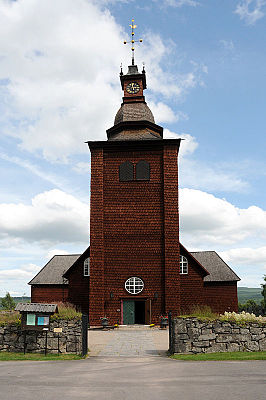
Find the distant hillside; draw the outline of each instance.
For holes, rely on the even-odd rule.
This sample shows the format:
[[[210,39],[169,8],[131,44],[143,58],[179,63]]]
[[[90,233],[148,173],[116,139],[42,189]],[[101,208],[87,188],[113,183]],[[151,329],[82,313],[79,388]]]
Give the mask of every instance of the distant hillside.
[[[23,296],[25,297],[13,297],[14,301],[17,303],[23,302],[24,303],[30,302],[31,298],[32,297],[27,297]]]
[[[239,303],[245,303],[247,300],[252,299],[259,303],[263,300],[263,298],[261,294],[262,289],[260,288],[252,288],[242,287],[238,287],[238,299]]]
[[[25,303],[30,302],[31,298],[29,297],[25,297],[25,296],[23,297],[13,297],[13,301],[14,300],[16,304],[21,302]],[[1,297],[0,300],[0,309],[2,308],[1,305]]]

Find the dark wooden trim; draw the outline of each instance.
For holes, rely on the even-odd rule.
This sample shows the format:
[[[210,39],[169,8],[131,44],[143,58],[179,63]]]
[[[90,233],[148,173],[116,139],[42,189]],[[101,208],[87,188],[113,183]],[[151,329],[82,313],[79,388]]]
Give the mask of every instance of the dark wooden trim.
[[[64,278],[67,278],[69,275],[70,271],[72,271],[73,267],[74,269],[76,265],[79,264],[80,261],[83,260],[85,261],[86,258],[90,257],[90,245],[80,256],[72,265],[63,275]]]
[[[194,260],[195,263],[203,270],[204,274],[204,276],[210,275],[210,274],[195,257],[180,243],[180,255],[184,255],[181,253],[183,252]]]
[[[123,98],[123,103],[121,104],[130,103],[142,103],[146,104],[145,97],[146,96],[133,96],[135,97],[131,96],[133,97],[123,97],[122,100]]]
[[[107,130],[106,131],[108,139],[115,134],[120,132],[124,130],[137,130],[145,128],[151,129],[151,130],[159,133],[162,139],[163,135],[163,128],[160,126],[156,124],[146,120],[142,120],[140,121],[124,121],[117,124]]]
[[[120,151],[137,150],[141,150],[153,148],[161,149],[165,146],[176,146],[178,150],[182,139],[156,139],[154,140],[141,140],[109,141],[90,141],[86,142],[91,150],[93,149],[102,148],[105,150],[116,151]]]

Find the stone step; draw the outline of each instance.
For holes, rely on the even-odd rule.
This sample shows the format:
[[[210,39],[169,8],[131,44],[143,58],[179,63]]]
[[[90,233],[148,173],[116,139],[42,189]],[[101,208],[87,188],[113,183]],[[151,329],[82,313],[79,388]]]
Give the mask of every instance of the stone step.
[[[149,330],[161,328],[158,326],[154,326],[150,327],[150,325],[141,325],[135,324],[133,325],[119,325],[119,330]]]

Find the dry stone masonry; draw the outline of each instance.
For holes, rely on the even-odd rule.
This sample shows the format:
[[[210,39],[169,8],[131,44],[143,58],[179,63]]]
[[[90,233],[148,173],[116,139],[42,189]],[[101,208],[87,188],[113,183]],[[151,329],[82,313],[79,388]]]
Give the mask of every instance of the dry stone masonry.
[[[230,322],[215,321],[211,322],[204,322],[200,321],[196,318],[188,318],[184,319],[180,318],[175,318],[172,320],[170,340],[170,351],[172,354],[177,353],[202,353],[223,352],[246,351],[266,351],[266,324],[261,325],[257,323],[246,323],[243,327],[236,323]]]
[[[79,320],[60,320],[51,323],[47,335],[47,353],[58,353],[58,348],[60,353],[81,353],[82,349],[82,322]],[[20,352],[24,352],[24,333],[18,325],[11,324],[4,326],[0,326],[0,351]],[[26,352],[44,353],[46,341],[46,331],[26,331],[25,340],[26,338]],[[54,332],[54,328],[62,328],[62,333]]]

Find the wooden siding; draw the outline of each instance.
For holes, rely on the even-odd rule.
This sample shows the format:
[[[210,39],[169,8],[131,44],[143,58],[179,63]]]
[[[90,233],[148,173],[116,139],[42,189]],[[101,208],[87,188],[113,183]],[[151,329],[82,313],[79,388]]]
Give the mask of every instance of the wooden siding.
[[[67,302],[68,300],[68,285],[32,285],[31,288],[31,302],[38,303],[44,303],[63,302]]]
[[[204,286],[203,279],[204,273],[202,269],[198,265],[189,254],[182,254],[187,258],[188,262],[188,274],[180,274],[180,281],[181,303],[181,314],[189,314],[193,307],[198,305],[200,306],[205,304]]]
[[[237,312],[238,310],[237,286],[237,282],[232,282],[208,282],[204,283],[205,300],[205,304],[209,305],[213,311],[219,313],[223,313],[226,311],[233,311]]]
[[[76,263],[75,267],[70,271],[68,275],[69,283],[69,302],[75,305],[77,309],[84,313],[89,314],[89,291],[90,277],[84,275],[84,260],[88,257],[84,256]]]

